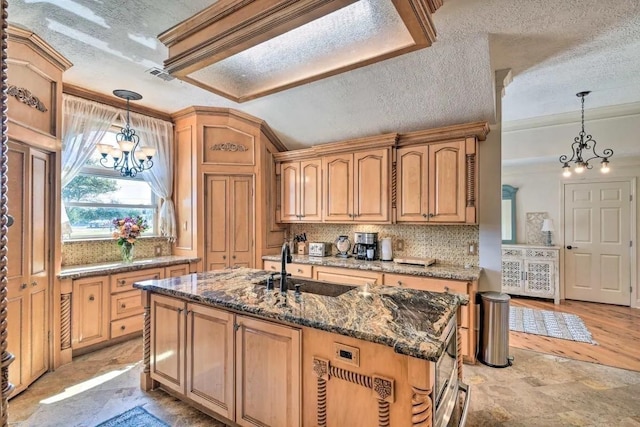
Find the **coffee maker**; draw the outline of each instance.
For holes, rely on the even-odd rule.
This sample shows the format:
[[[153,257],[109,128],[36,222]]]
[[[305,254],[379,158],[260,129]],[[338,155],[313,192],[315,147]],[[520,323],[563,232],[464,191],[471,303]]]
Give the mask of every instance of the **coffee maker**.
[[[362,260],[374,260],[378,259],[378,233],[355,232],[354,235],[355,245],[354,243],[353,253],[357,259]]]

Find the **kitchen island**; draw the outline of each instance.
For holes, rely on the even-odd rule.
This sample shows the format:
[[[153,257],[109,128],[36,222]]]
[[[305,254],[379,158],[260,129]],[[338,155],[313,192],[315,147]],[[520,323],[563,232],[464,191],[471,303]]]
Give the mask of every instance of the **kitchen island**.
[[[457,398],[459,382],[462,376],[456,320],[459,307],[467,302],[464,296],[393,287],[375,286],[368,288],[323,284],[323,288],[302,286],[301,292],[270,290],[265,286],[269,274],[261,270],[237,268],[167,279],[138,282],[134,286],[143,290],[145,351],[141,387],[147,390],[159,386],[213,416],[245,426],[328,426],[338,425],[439,426],[446,421]]]

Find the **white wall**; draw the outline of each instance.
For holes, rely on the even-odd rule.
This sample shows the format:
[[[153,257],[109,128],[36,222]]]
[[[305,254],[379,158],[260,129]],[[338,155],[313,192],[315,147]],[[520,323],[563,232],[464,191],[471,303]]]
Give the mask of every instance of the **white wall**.
[[[516,198],[517,243],[526,243],[525,226],[526,212],[546,212],[554,221],[556,231],[553,235],[553,242],[564,247],[561,219],[563,212],[561,194],[562,183],[567,180],[562,175],[561,166],[556,157],[569,152],[570,144],[577,133],[575,124],[570,123],[544,127],[539,127],[527,130],[521,129],[514,131],[505,130],[502,137],[503,155],[506,160],[503,165],[502,183],[518,187]],[[637,186],[640,186],[640,156],[633,155],[633,149],[640,151],[640,115],[629,115],[622,117],[599,119],[595,127],[589,122],[584,125],[586,129],[598,142],[598,146],[604,148],[613,148],[615,152],[611,160],[611,172],[606,175],[600,173],[597,165],[577,178],[575,172],[570,179],[584,181],[589,179],[614,178],[635,178]],[[631,236],[635,248],[635,270],[632,274],[632,306],[640,307],[640,297],[638,293],[638,277],[640,277],[640,255],[637,249],[640,226],[640,198],[636,192],[634,196],[637,215],[636,214],[635,234]],[[546,154],[551,154],[555,149],[555,156],[547,161],[537,160],[524,160],[525,156],[530,155],[537,149]]]
[[[501,291],[501,285],[501,147],[501,131],[499,125],[492,125],[486,140],[479,143],[479,198],[479,264],[483,269],[479,284],[479,291]]]

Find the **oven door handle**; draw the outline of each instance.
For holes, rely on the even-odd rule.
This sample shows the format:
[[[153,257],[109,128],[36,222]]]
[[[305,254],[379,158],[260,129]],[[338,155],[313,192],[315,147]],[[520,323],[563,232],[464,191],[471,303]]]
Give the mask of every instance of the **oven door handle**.
[[[465,392],[465,398],[462,411],[459,422],[458,427],[464,427],[466,424],[468,413],[470,402],[471,391],[471,387],[459,380],[458,385],[458,390]]]

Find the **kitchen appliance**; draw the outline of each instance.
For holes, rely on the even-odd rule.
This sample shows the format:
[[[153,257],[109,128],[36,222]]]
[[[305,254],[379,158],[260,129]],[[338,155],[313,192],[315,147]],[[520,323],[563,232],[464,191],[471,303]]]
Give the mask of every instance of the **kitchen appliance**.
[[[351,243],[347,236],[346,235],[342,235],[338,237],[334,243],[338,251],[337,257],[345,258],[349,257],[349,252],[351,248]]]
[[[381,254],[380,259],[383,261],[391,261],[393,260],[392,249],[392,240],[390,237],[386,237],[381,239]]]
[[[332,243],[320,242],[310,242],[309,245],[309,256],[317,256],[319,257],[330,256],[332,251]]]
[[[354,236],[355,243],[353,252],[357,259],[364,260],[374,260],[378,259],[378,233],[356,232]]]
[[[429,258],[425,257],[426,258],[416,257],[396,257],[394,260],[395,263],[422,266],[426,267],[435,263],[437,259],[433,258]]]

